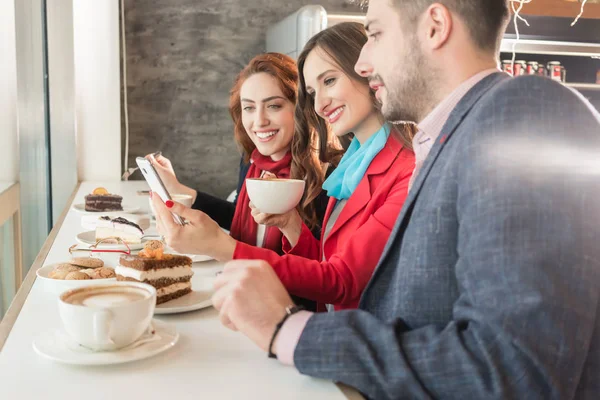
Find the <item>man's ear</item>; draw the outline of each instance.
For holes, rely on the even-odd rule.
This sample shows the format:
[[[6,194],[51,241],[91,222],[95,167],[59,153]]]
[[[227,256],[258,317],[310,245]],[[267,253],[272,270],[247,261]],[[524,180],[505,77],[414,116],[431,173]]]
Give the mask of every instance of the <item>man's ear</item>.
[[[453,22],[452,15],[446,6],[436,3],[430,6],[426,11],[421,22],[421,30],[425,33],[421,41],[424,46],[430,51],[439,49],[445,45],[448,41],[453,28]]]

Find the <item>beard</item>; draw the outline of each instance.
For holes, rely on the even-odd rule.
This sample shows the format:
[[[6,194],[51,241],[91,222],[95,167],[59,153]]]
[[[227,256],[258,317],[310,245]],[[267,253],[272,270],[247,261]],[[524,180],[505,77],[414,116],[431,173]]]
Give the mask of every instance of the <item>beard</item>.
[[[430,110],[436,81],[436,73],[429,66],[421,50],[417,39],[413,38],[410,42],[411,46],[400,59],[390,76],[384,84],[387,94],[383,102],[382,113],[385,119],[392,122],[402,123],[406,122],[417,123],[421,121]]]

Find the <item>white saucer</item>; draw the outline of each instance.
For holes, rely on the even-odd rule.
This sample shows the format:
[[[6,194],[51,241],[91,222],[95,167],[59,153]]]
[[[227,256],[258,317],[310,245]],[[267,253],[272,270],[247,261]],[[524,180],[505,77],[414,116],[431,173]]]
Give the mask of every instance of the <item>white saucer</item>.
[[[107,365],[124,363],[144,359],[155,355],[165,351],[174,346],[177,342],[179,338],[179,334],[172,325],[153,319],[152,321],[155,331],[154,338],[142,339],[139,345],[135,346],[135,344],[123,349],[115,351],[97,352],[88,349],[77,344],[64,333],[62,329],[48,332],[36,338],[33,343],[34,350],[40,355],[51,360],[62,363],[76,365]]]
[[[111,250],[127,250],[127,246],[132,250],[138,250],[143,248],[145,242],[150,239],[142,238],[142,243],[123,245],[125,244],[113,243],[100,243],[97,247],[98,249]],[[84,244],[88,245],[92,245],[96,243],[95,235],[95,231],[88,231],[80,233],[76,236],[78,242]]]
[[[181,297],[156,306],[154,314],[156,315],[165,314],[172,314],[193,311],[213,306],[211,298],[214,292],[211,290],[202,291],[192,290],[192,292]]]
[[[117,213],[133,213],[139,211],[140,207],[136,206],[126,205],[122,205],[123,210],[117,211],[85,211],[85,204],[81,203],[79,204],[75,204],[72,208],[76,211],[80,213],[87,214],[92,214],[111,215]]]

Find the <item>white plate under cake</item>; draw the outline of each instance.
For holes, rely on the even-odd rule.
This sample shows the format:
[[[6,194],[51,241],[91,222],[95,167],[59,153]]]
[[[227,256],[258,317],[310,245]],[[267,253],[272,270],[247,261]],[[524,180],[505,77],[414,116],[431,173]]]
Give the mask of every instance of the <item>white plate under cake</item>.
[[[97,249],[104,250],[127,250],[128,247],[131,250],[137,250],[142,249],[144,244],[147,240],[143,237],[142,243],[130,244],[118,243],[104,242],[97,244]],[[86,245],[92,245],[96,244],[96,235],[95,231],[89,231],[85,232],[82,232],[76,235],[76,240],[80,243]]]

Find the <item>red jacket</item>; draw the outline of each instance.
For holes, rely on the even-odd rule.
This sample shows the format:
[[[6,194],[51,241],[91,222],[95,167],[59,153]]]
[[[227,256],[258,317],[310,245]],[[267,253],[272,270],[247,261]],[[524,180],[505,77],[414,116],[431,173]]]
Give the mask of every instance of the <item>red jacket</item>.
[[[303,224],[300,239],[293,249],[284,237],[284,249],[288,254],[281,256],[271,250],[254,247],[238,242],[234,254],[234,259],[263,259],[270,263],[286,288],[292,294],[323,303],[333,304],[336,309],[356,308],[363,290],[366,286],[375,268],[407,195],[408,183],[415,166],[414,155],[410,150],[404,149],[394,136],[390,135],[386,145],[372,161],[363,178],[347,202],[339,217],[325,241],[324,254],[327,261],[323,261],[322,242],[315,239],[308,228]],[[337,200],[331,197],[322,227],[323,236],[328,221]]]

